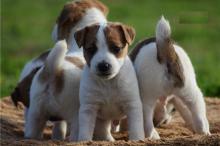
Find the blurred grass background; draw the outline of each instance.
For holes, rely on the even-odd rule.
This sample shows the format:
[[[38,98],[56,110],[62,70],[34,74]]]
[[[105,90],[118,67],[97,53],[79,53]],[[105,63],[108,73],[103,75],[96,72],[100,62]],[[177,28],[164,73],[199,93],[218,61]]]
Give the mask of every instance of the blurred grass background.
[[[108,19],[112,21],[119,21],[134,26],[137,34],[136,39],[134,44],[147,37],[154,36],[155,26],[162,14],[169,20],[172,28],[172,35],[175,40],[179,44],[188,52],[196,71],[198,84],[206,96],[220,96],[220,39],[220,0],[183,0],[185,1],[174,0],[101,0],[110,8]],[[0,79],[1,93],[1,97],[9,95],[10,93],[17,83],[21,70],[26,62],[36,56],[41,52],[53,46],[53,42],[51,38],[51,31],[56,19],[66,0],[39,0],[35,1],[27,0],[2,0],[1,17],[1,71]]]

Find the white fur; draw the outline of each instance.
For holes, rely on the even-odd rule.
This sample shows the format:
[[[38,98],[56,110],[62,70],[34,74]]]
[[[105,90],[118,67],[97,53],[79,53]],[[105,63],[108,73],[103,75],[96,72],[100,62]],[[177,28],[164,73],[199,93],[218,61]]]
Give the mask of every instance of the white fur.
[[[157,139],[160,137],[154,127],[152,119],[153,119],[153,114],[156,101],[159,97],[168,96],[173,94],[179,98],[187,107],[190,111],[193,123],[193,128],[196,133],[210,134],[208,121],[206,115],[206,109],[205,104],[202,93],[197,85],[194,70],[189,58],[184,50],[180,46],[174,45],[175,50],[179,58],[183,68],[183,73],[185,77],[184,84],[183,88],[173,88],[172,83],[166,76],[166,67],[164,64],[160,64],[157,59],[157,55],[156,43],[154,42],[147,45],[143,46],[136,58],[134,64],[139,82],[140,92],[142,98],[143,104],[143,108],[145,124],[145,135],[150,138]],[[156,33],[157,38],[156,39],[158,43],[163,43],[163,40],[170,36],[170,32],[171,33],[169,24],[163,17],[158,23]],[[162,44],[157,44],[158,45]]]
[[[127,56],[121,60],[117,59],[109,50],[107,46],[103,31],[104,26],[99,29],[97,36],[97,43],[96,45],[98,49],[96,53],[91,61],[91,67],[85,66],[80,84],[80,99],[79,122],[79,134],[78,141],[87,140],[92,140],[92,135],[98,135],[99,139],[112,141],[114,140],[110,132],[111,120],[123,118],[126,114],[128,116],[129,130],[129,139],[133,140],[137,140],[144,139],[142,108],[141,100],[140,99],[138,85],[134,69],[130,60]],[[112,65],[113,70],[109,78],[103,78],[97,75],[97,70],[96,72],[95,66],[103,60],[108,63]],[[98,125],[95,129],[95,122]]]
[[[60,69],[62,67],[65,55],[66,55],[67,49],[67,45],[64,39],[63,41],[61,41],[57,42],[54,48],[49,54],[47,58],[45,63],[46,67],[45,68],[47,69],[48,73],[52,74],[53,73]]]
[[[160,21],[158,22],[156,30],[156,37],[157,41],[162,41],[167,38],[170,38],[171,33],[171,29],[168,21],[162,16]]]

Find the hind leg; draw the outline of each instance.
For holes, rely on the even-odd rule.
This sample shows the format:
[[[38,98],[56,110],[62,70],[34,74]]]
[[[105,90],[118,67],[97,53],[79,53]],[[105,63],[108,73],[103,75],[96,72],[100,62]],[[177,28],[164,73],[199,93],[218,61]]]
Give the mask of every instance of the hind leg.
[[[92,139],[97,140],[101,140],[114,141],[114,139],[111,134],[111,122],[110,120],[106,120],[98,119],[98,117],[96,120],[96,124],[94,132],[94,138]]]
[[[180,97],[174,97],[171,102],[173,103],[175,108],[180,114],[183,119],[188,127],[192,130],[194,130],[193,127],[192,115],[188,108],[181,100],[181,99],[178,98]]]
[[[201,134],[210,135],[209,126],[209,124],[206,115],[206,108],[204,99],[202,94],[199,88],[197,87],[193,87],[195,88],[188,88],[188,90],[185,90],[181,91],[180,96],[179,96],[186,105],[191,113],[192,117],[192,122],[193,128],[196,133]]]
[[[25,138],[37,139],[41,139],[42,137],[43,128],[45,127],[46,121],[45,115],[38,109],[40,108],[35,108],[35,109],[31,107],[28,110],[26,118],[25,127],[25,134],[24,132]]]
[[[58,122],[54,122],[53,121],[54,125],[52,133],[52,139],[57,140],[64,140],[66,136],[67,126],[66,121],[56,121]]]
[[[144,99],[143,102],[143,107],[144,123],[145,137],[152,139],[160,139],[160,137],[154,126],[153,121],[154,109],[156,102],[157,99],[152,97],[151,98],[147,97],[146,98],[142,98]]]

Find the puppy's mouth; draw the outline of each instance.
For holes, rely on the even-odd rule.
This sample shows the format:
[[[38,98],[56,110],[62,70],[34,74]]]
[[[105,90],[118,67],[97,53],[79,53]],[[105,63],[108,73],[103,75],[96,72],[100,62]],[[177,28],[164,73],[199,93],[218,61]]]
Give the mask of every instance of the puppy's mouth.
[[[98,71],[97,76],[104,79],[111,79],[113,75],[111,72],[99,72]]]

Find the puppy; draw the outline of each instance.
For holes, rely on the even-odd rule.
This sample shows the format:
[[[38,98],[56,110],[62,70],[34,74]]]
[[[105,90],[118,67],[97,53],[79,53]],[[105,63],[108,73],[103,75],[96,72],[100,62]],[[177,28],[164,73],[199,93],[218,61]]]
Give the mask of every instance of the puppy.
[[[78,97],[81,72],[84,65],[84,58],[75,54],[75,56],[71,55],[66,55],[67,50],[67,46],[65,41],[59,41],[51,51],[46,59],[44,64],[37,72],[33,79],[30,90],[30,103],[27,114],[25,125],[25,137],[38,139],[42,137],[42,132],[44,127],[47,120],[65,120],[69,128],[71,125],[74,130],[72,133],[77,134],[78,119],[79,97]]]
[[[210,135],[208,121],[206,115],[206,109],[205,104],[202,93],[197,85],[194,70],[189,58],[184,50],[179,46],[172,42],[171,37],[171,31],[170,27],[169,22],[162,17],[160,21],[158,22],[156,30],[156,38],[152,38],[144,41],[138,44],[131,53],[130,56],[133,62],[137,75],[139,83],[140,90],[140,94],[142,99],[143,105],[145,136],[154,139],[158,139],[160,138],[157,132],[154,127],[153,122],[153,117],[154,109],[156,102],[159,97],[167,97],[170,95],[174,95],[180,99],[183,104],[179,104],[178,106],[186,105],[189,112],[186,119],[192,120],[192,127],[195,133]],[[185,122],[190,123],[190,120]],[[185,109],[184,107],[181,109]]]
[[[77,30],[89,25],[96,23],[107,23],[106,17],[108,13],[108,9],[105,5],[100,2],[96,0],[80,0],[76,1],[70,2],[66,4],[61,12],[53,31],[52,36],[55,42],[59,40],[66,39],[67,41],[68,50],[67,52],[68,56],[74,56],[79,58],[83,64],[85,62],[83,58],[83,52],[81,48],[80,50],[75,42],[74,34]],[[35,58],[27,63],[24,68],[22,72],[17,86],[11,95],[11,98],[16,106],[18,102],[22,102],[27,108],[24,115],[27,115],[30,101],[29,100],[30,93],[30,89],[32,81],[36,74],[42,66],[44,66],[47,57],[51,50],[48,50],[40,55],[39,57]],[[64,139],[65,127],[65,123],[61,122],[62,123],[56,122],[52,138],[57,139]],[[75,82],[78,83],[78,78]]]
[[[76,41],[79,47],[84,47],[84,56],[87,63],[83,70],[80,86],[80,99],[79,122],[79,134],[78,141],[92,140],[92,134],[102,136],[102,140],[108,140],[112,141],[114,140],[110,132],[111,120],[123,118],[125,115],[128,118],[129,140],[139,140],[144,139],[143,119],[142,106],[139,94],[139,90],[135,72],[132,63],[127,55],[128,47],[133,41],[135,34],[134,30],[130,27],[119,23],[105,23],[91,26],[81,30],[75,34]],[[95,129],[95,123],[97,126]]]

